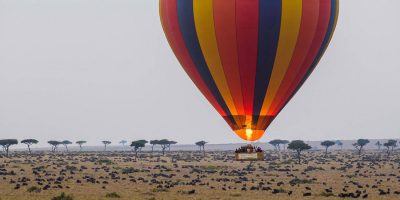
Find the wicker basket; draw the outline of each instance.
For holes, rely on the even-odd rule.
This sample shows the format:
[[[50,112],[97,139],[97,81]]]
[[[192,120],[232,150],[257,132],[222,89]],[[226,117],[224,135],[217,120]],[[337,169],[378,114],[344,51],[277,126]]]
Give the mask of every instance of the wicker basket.
[[[259,152],[255,153],[235,153],[235,157],[237,161],[263,161],[264,159],[264,153],[262,152]]]

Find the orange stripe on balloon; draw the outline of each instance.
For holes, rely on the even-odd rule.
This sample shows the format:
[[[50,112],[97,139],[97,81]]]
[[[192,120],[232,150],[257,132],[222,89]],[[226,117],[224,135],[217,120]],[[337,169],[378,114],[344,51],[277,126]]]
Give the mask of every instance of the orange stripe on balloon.
[[[317,26],[319,17],[319,4],[320,0],[308,0],[303,2],[302,19],[298,38],[297,42],[290,65],[280,86],[273,102],[267,114],[270,115],[276,115],[276,106],[281,102],[290,86],[298,73],[299,73],[302,64],[306,58],[313,41]]]
[[[222,65],[220,57],[215,33],[213,11],[213,0],[193,0],[193,4],[194,18],[198,39],[206,62],[213,78],[222,96],[232,115],[237,115],[236,107],[232,98]]]
[[[171,47],[176,56],[186,72],[198,88],[219,113],[220,115],[225,116],[226,114],[222,108],[218,103],[202,79],[196,68],[196,67],[192,61],[190,56],[186,48],[180,29],[178,21],[177,8],[176,0],[160,0],[160,16],[164,32]]]
[[[243,104],[243,99],[240,79],[240,75],[238,61],[236,34],[236,16],[235,7],[236,5],[235,0],[215,0],[213,1],[215,29],[219,52],[222,64],[226,77],[238,114],[239,115],[245,115]]]
[[[296,76],[291,83],[289,88],[286,92],[281,101],[277,101],[277,105],[274,109],[273,112],[277,114],[281,111],[286,104],[293,96],[302,80],[306,75],[307,71],[312,67],[314,60],[320,58],[316,58],[321,48],[325,48],[321,46],[323,42],[327,32],[329,24],[331,12],[331,1],[320,1],[319,16],[318,23],[311,47],[307,54],[306,58],[302,64],[300,69]]]

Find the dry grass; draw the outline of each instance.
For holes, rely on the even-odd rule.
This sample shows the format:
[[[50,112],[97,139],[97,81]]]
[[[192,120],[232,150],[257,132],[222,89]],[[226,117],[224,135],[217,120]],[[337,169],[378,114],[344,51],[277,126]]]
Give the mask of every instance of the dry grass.
[[[204,160],[201,153],[193,152],[170,152],[164,157],[159,154],[153,156],[149,153],[143,153],[137,161],[132,153],[81,153],[59,154],[38,154],[31,156],[24,154],[17,154],[10,158],[0,157],[0,200],[33,200],[50,199],[64,192],[76,199],[92,200],[107,199],[252,199],[336,199],[353,196],[361,198],[366,196],[370,199],[400,199],[400,156],[397,152],[389,159],[378,152],[367,152],[362,158],[350,151],[336,151],[329,154],[327,158],[323,157],[323,152],[308,152],[304,154],[305,161],[300,165],[294,163],[289,152],[283,153],[282,160],[272,152],[267,152],[267,160],[262,162],[234,162],[233,152],[209,152]]]

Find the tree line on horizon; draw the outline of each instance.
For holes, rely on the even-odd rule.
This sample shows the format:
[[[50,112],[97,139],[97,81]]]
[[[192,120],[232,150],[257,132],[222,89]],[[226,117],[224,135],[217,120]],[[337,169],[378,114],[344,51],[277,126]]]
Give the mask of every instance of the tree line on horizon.
[[[283,145],[285,150],[285,146],[288,145],[288,149],[295,151],[297,154],[298,162],[300,165],[301,161],[301,152],[307,150],[311,149],[312,147],[301,140],[294,140],[291,142],[287,141],[289,140],[283,140],[278,139],[267,142],[272,145],[275,149],[275,151],[276,151],[280,152],[281,148],[281,145]],[[380,150],[382,146],[386,147],[386,152],[388,157],[390,156],[390,152],[391,154],[397,146],[398,141],[396,140],[391,139],[386,142],[382,144],[379,140],[374,144],[378,147],[378,151]],[[333,141],[329,140],[325,140],[319,144],[325,148],[325,157],[327,157],[328,153],[328,149],[332,146],[336,145],[340,146],[340,150],[341,148],[342,150],[343,144],[340,140]],[[357,151],[359,156],[360,155],[361,156],[363,150],[366,145],[370,143],[371,142],[367,139],[359,139],[354,143],[352,145]]]
[[[155,145],[160,145],[164,156],[166,150],[170,150],[172,145],[176,144],[178,142],[166,139],[161,140],[150,140],[150,142],[146,140],[140,140],[132,141],[130,145],[129,145],[136,154],[141,151],[142,148],[148,143],[152,144],[152,153]],[[68,145],[70,145],[74,143],[68,140],[59,141],[55,140],[51,140],[46,142],[51,146],[51,152],[56,152],[59,146],[64,146],[66,152],[70,152],[69,151]],[[18,139],[0,139],[0,145],[7,156],[9,155],[9,150],[11,146],[19,144]],[[31,146],[39,143],[39,141],[35,139],[23,139],[20,143],[26,145],[30,155],[32,153]],[[84,150],[83,149],[83,145],[88,141],[80,140],[75,142],[79,147],[80,151]],[[104,151],[107,151],[107,146],[113,142],[106,140],[100,142],[104,145]],[[122,140],[118,143],[123,146],[123,150],[125,151],[125,147],[128,141]]]
[[[301,152],[306,150],[310,150],[312,147],[303,141],[301,140],[294,140],[290,142],[286,140],[277,139],[267,142],[274,147],[275,151],[280,152],[283,145],[283,150],[289,149],[296,152],[298,158],[298,162],[301,163]],[[149,141],[141,139],[143,140],[136,140],[131,142],[130,146],[137,156],[142,149],[148,142],[151,146],[151,152],[154,153],[154,147],[158,144],[161,148],[163,156],[166,150],[170,151],[171,145],[177,144],[178,142],[166,139],[158,140],[151,140]],[[391,139],[384,143],[377,141],[375,144],[380,151],[383,145],[386,149],[388,158],[397,146],[397,140],[393,140]],[[51,140],[47,142],[51,147],[51,152],[55,152],[61,144],[65,149],[68,153],[69,151],[68,146],[74,143],[68,140],[61,141]],[[9,156],[9,148],[13,145],[18,145],[18,139],[0,139],[0,145],[7,156]],[[329,140],[325,140],[319,144],[325,148],[325,158],[328,154],[328,150],[331,146],[338,145],[342,150],[343,143],[339,140],[333,141]],[[366,145],[371,142],[367,139],[359,139],[351,145],[357,150],[359,156],[361,155],[363,150]],[[32,154],[31,146],[39,143],[39,141],[35,139],[25,139],[20,142],[26,145],[29,153]],[[196,146],[198,146],[200,151],[202,151],[205,157],[205,146],[207,142],[202,140],[195,143]],[[75,142],[79,147],[81,152],[83,149],[83,145],[87,143],[87,141],[81,140]],[[107,146],[111,144],[111,141],[104,140],[100,142],[104,145],[104,151],[107,151]],[[128,141],[122,140],[118,143],[123,146],[123,150],[125,151],[125,147]]]

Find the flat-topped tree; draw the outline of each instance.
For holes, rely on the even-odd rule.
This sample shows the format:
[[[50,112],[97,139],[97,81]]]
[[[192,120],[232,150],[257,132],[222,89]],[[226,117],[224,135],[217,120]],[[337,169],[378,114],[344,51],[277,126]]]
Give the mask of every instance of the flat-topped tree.
[[[161,147],[162,151],[162,154],[165,155],[165,151],[168,147],[170,145],[170,141],[166,139],[161,139],[163,140],[159,140],[158,143]]]
[[[321,146],[324,146],[325,148],[325,156],[327,156],[328,152],[328,148],[336,144],[334,143],[336,142],[327,140],[322,142],[321,141]]]
[[[154,148],[155,145],[159,145],[159,140],[150,140],[150,142],[148,142],[152,145],[151,150],[152,154],[154,150]]]
[[[14,139],[3,139],[1,140],[0,141],[0,147],[1,145],[3,149],[6,154],[7,158],[9,155],[9,150],[10,146],[15,145],[19,144],[18,143],[18,140]]]
[[[272,145],[272,147],[273,145],[275,149],[278,153],[280,150],[280,145],[283,144],[283,140],[277,139],[273,140],[272,140],[269,142],[268,143]]]
[[[203,141],[199,141],[194,144],[199,147],[199,148],[201,152],[203,148],[203,155],[205,158],[205,146],[207,143],[208,142],[201,140]]]
[[[77,141],[76,144],[78,144],[80,148],[80,151],[82,151],[82,147],[84,143],[85,144],[88,142],[86,141],[80,140],[82,141]]]
[[[353,145],[358,151],[358,155],[361,155],[362,151],[364,146],[368,144],[370,141],[367,139],[358,139],[356,143],[353,143]]]
[[[168,148],[169,152],[171,149],[171,145],[177,144],[177,142],[175,141],[169,141],[168,144]]]
[[[67,152],[69,152],[68,145],[72,144],[72,142],[68,140],[65,140],[61,142],[62,146],[63,144]]]
[[[137,140],[137,142],[147,144],[149,142],[146,140]]]
[[[104,146],[104,151],[106,151],[107,145],[111,144],[111,141],[102,141],[102,142]]]
[[[50,144],[52,148],[52,150],[50,151],[55,152],[60,144],[62,144],[62,143],[58,141],[50,140],[49,142],[48,140],[48,144]]]
[[[397,140],[388,140],[387,142],[382,145],[385,146],[387,149],[387,156],[389,157],[391,152],[393,152],[395,147],[397,147]]]
[[[287,141],[289,140],[281,140],[281,144],[283,145],[284,150],[286,150],[286,145],[291,142]]]
[[[305,141],[299,140],[295,140],[291,142],[288,145],[288,149],[293,150],[297,152],[298,164],[301,164],[301,153],[302,151],[312,149],[310,148],[312,147],[307,144],[303,142]]]
[[[125,151],[125,146],[127,142],[126,140],[122,140],[118,143],[121,144],[122,144],[123,148],[123,151]]]
[[[335,144],[341,147],[340,148],[342,151],[343,145],[343,144],[340,140],[336,140]]]
[[[201,140],[203,141],[199,141],[194,144],[199,147],[200,151],[203,149],[204,151],[204,148],[207,143],[208,142]]]
[[[383,144],[379,141],[378,140],[375,144],[378,148],[378,152],[380,150]]]
[[[138,152],[141,152],[141,149],[146,146],[144,145],[148,143],[148,141],[144,140],[135,140],[137,141],[133,141],[130,146],[131,146],[133,150],[135,153],[136,157],[138,156]]]
[[[38,140],[34,139],[25,139],[20,142],[24,144],[26,145],[27,145],[27,147],[30,155],[32,153],[31,150],[31,148],[30,148],[33,144],[37,144],[39,143]]]

